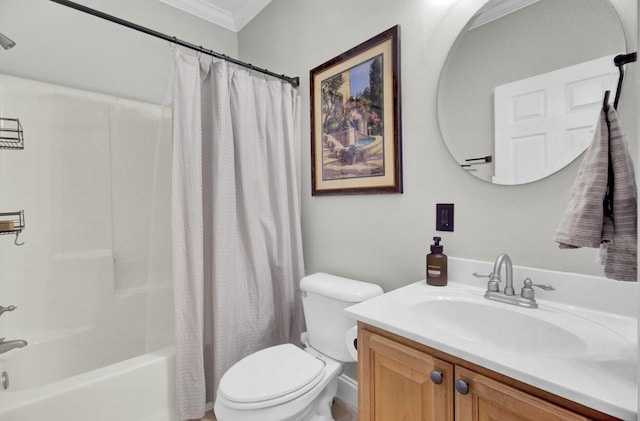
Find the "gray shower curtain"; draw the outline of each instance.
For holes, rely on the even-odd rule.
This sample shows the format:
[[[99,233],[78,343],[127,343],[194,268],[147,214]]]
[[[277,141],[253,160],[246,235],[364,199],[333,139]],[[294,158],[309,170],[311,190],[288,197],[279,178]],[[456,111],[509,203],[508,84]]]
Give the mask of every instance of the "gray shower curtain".
[[[174,100],[172,229],[176,334],[176,387],[178,416],[180,420],[204,417],[206,402],[212,402],[221,376],[237,360],[262,348],[285,342],[298,342],[303,325],[301,302],[295,292],[304,273],[298,195],[294,159],[294,128],[297,93],[288,83],[251,76],[247,71],[230,69],[225,61],[204,65],[198,59],[175,50]]]

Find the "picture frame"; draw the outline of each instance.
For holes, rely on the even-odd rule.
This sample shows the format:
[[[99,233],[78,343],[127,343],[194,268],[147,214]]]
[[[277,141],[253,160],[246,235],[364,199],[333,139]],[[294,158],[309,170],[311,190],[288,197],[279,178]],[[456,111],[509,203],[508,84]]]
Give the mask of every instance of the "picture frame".
[[[312,196],[331,195],[394,193],[402,193],[402,171],[400,77],[400,47],[399,26],[396,25],[315,68],[310,71],[311,125]]]

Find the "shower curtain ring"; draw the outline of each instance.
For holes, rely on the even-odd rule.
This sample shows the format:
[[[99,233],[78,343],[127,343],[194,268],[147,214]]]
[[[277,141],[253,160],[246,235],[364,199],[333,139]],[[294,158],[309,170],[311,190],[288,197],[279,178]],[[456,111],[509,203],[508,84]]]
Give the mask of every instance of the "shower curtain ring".
[[[172,41],[169,41],[170,46],[172,51],[175,51],[177,48],[177,39],[174,35],[172,38]]]

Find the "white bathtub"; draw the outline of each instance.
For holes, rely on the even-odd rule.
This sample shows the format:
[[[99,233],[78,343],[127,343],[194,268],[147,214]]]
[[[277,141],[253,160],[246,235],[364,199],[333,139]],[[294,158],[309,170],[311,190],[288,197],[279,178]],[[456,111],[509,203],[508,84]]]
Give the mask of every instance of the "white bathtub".
[[[175,350],[173,346],[164,349],[110,365],[68,378],[32,387],[15,379],[15,388],[11,384],[7,390],[0,391],[0,421],[26,421],[44,419],[52,421],[175,421],[175,392],[174,388],[175,366]],[[11,357],[19,355],[19,350],[14,350],[4,355],[8,355],[0,364],[0,369],[7,370],[11,382]],[[55,355],[43,361],[52,367],[56,366]]]

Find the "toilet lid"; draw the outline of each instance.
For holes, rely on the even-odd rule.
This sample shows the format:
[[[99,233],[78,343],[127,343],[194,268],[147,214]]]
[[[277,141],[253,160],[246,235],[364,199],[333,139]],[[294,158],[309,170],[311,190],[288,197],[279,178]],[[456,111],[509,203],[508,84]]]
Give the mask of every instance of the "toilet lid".
[[[286,399],[277,399],[288,395],[286,400],[293,399],[307,391],[321,380],[325,365],[322,361],[290,343],[264,349],[248,356],[233,365],[223,376],[220,382],[218,393],[231,402],[241,403],[255,403],[274,400],[283,401]],[[265,407],[272,402],[265,402]]]

